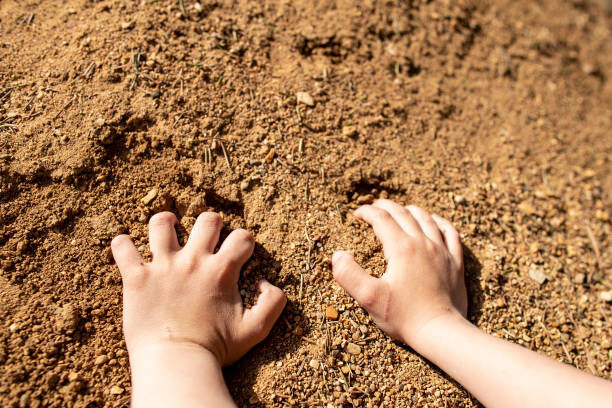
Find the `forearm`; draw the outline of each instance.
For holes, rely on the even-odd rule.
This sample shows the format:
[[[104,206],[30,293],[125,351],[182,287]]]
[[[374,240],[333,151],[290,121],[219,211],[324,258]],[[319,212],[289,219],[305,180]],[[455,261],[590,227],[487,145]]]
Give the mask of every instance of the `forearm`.
[[[487,407],[542,407],[546,406],[565,407],[583,406],[596,407],[608,406],[612,400],[612,383],[585,373],[572,367],[548,358],[506,341],[491,336],[481,331],[460,316],[445,316],[436,319],[421,329],[419,338],[424,339],[413,348],[458,381]]]
[[[236,407],[226,387],[221,368],[215,356],[203,348],[196,345],[186,344],[174,344],[165,346],[157,346],[151,349],[139,350],[130,352],[130,359],[132,370],[132,406],[136,408],[141,407],[166,407],[170,406],[191,407],[213,406],[218,407]]]

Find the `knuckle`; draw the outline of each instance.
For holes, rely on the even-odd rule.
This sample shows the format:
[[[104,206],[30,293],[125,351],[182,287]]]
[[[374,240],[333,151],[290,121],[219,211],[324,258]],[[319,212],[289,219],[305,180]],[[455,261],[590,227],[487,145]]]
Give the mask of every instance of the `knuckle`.
[[[375,216],[381,220],[389,220],[392,218],[390,214],[390,213],[383,209],[375,207],[371,207],[375,210],[374,211]]]
[[[235,256],[219,256],[219,254],[212,255],[214,260],[215,258],[215,263],[219,271],[219,276],[224,277],[237,268],[238,268],[239,263]]]
[[[366,289],[365,289],[360,300],[361,305],[366,309],[372,308],[373,307],[377,304],[378,300],[378,296],[377,292],[374,288],[370,287]]]
[[[173,213],[166,211],[153,215],[149,221],[149,225],[154,226],[154,225],[158,225],[175,224],[177,221],[176,217]]]
[[[401,252],[406,252],[410,253],[411,252],[415,249],[415,245],[413,241],[410,237],[404,237],[398,241],[398,248],[399,248]]]
[[[187,272],[188,273],[190,273],[198,269],[200,262],[197,256],[195,256],[189,255],[191,256],[186,256],[181,259],[181,269]]]
[[[137,290],[144,286],[148,278],[149,274],[148,269],[144,265],[140,265],[129,270],[121,273],[123,284],[126,289]]]
[[[423,245],[426,252],[431,254],[437,252],[438,248],[438,247],[434,242],[429,239],[424,239]]]

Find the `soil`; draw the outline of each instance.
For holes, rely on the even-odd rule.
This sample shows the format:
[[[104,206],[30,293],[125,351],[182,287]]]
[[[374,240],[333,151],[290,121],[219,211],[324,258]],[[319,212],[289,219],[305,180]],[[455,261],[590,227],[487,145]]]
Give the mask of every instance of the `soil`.
[[[145,255],[147,251],[147,220],[163,208],[179,215],[183,240],[201,210],[221,211],[228,229],[247,227],[257,238],[256,254],[243,271],[240,289],[247,303],[253,302],[255,281],[264,276],[286,292],[290,302],[270,337],[225,373],[232,393],[240,406],[378,406],[467,407],[480,405],[464,388],[412,351],[382,334],[358,305],[332,281],[328,260],[335,249],[353,250],[358,260],[378,276],[385,270],[380,246],[370,229],[352,217],[351,210],[380,196],[418,205],[453,220],[466,246],[466,277],[471,299],[469,316],[482,330],[608,379],[612,376],[611,128],[612,112],[612,15],[606,3],[594,0],[490,1],[315,1],[69,0],[27,1],[3,0],[0,11],[0,405],[10,407],[116,407],[129,405],[129,364],[121,327],[121,279],[109,253],[109,242],[116,233],[128,232]]]

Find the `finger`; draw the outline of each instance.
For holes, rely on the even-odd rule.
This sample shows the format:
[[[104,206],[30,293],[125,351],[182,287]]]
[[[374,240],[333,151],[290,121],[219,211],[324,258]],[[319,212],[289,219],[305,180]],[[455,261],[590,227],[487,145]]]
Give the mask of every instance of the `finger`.
[[[134,245],[131,239],[128,235],[119,235],[112,240],[111,245],[112,254],[119,269],[123,277],[130,269],[142,266],[144,262],[140,254]]]
[[[386,211],[387,211],[402,228],[407,233],[414,236],[418,236],[422,232],[418,222],[415,219],[411,213],[404,207],[390,200],[382,199],[376,201],[373,205]]]
[[[375,234],[382,243],[386,258],[388,259],[391,252],[398,250],[402,250],[400,243],[405,242],[407,235],[405,231],[400,226],[392,216],[386,210],[370,205],[366,205],[357,209],[354,214],[357,218],[366,222],[372,226]]]
[[[162,256],[166,255],[172,252],[178,251],[180,247],[178,243],[176,232],[174,227],[178,221],[175,215],[170,212],[161,212],[152,216],[149,222],[149,243],[150,249],[153,255]]]
[[[193,227],[185,247],[198,253],[202,252],[211,254],[213,253],[218,242],[220,233],[223,223],[221,216],[219,214],[212,212],[204,212],[199,215]]]
[[[239,274],[240,270],[244,264],[252,255],[254,248],[254,239],[252,235],[249,231],[242,229],[239,229],[232,231],[222,244],[218,252],[215,256],[219,258],[227,267],[228,272],[231,276],[233,281],[238,281]]]
[[[370,275],[356,262],[351,254],[345,251],[337,251],[332,257],[332,263],[333,275],[337,282],[363,307],[369,312],[376,306],[377,300],[378,286],[382,284],[379,279]]]
[[[271,284],[267,280],[263,280],[258,283],[258,289],[260,293],[256,304],[250,309],[245,310],[242,319],[242,335],[253,345],[259,343],[267,336],[286,305],[286,297],[281,289]]]
[[[417,206],[413,205],[406,206],[406,208],[412,215],[419,224],[421,229],[429,239],[439,245],[443,245],[443,239],[442,234],[438,226],[429,213]]]
[[[433,215],[432,217],[444,237],[445,244],[449,251],[451,255],[457,263],[457,265],[462,266],[463,264],[463,253],[460,236],[457,231],[449,221],[437,215]]]

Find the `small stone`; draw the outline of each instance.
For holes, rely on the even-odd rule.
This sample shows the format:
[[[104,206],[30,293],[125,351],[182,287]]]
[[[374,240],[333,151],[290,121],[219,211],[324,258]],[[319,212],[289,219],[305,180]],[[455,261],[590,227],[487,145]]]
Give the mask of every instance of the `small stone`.
[[[358,133],[357,127],[355,126],[344,126],[342,130],[343,136],[350,138],[354,138],[357,137]]]
[[[347,365],[343,365],[341,368],[341,370],[344,374],[348,374],[350,370],[348,366]]]
[[[109,359],[108,356],[103,354],[103,355],[98,356],[94,362],[95,365],[102,365],[108,362]]]
[[[80,375],[76,372],[70,372],[68,376],[68,377],[69,382],[75,382],[80,380],[81,379]]]
[[[67,304],[57,310],[56,317],[56,328],[61,332],[72,333],[76,328],[80,320],[80,317],[76,309],[70,304]]]
[[[153,188],[143,197],[141,198],[141,202],[145,205],[149,205],[156,197],[158,193],[158,189],[157,188]]]
[[[302,103],[308,106],[314,106],[314,101],[312,97],[309,93],[303,92],[297,92],[297,96],[296,94],[298,104],[299,103]]]
[[[355,355],[359,355],[361,352],[361,348],[359,345],[352,343],[348,343],[346,347],[346,349],[347,353]]]
[[[309,365],[311,368],[316,369],[318,366],[319,365],[317,360],[313,359],[311,361],[310,359]]]
[[[18,254],[24,253],[23,252],[26,250],[28,243],[26,239],[19,241],[16,246],[16,250]]]
[[[59,380],[60,379],[58,374],[56,373],[52,373],[48,375],[46,379],[47,385],[50,389],[53,389],[58,384]]]
[[[523,213],[527,215],[531,215],[536,214],[536,211],[534,207],[529,203],[525,201],[523,202],[522,202],[518,205],[518,209]]]
[[[601,291],[599,295],[600,299],[606,302],[612,302],[612,290],[607,290],[609,291]]]
[[[338,318],[338,312],[332,305],[328,305],[325,310],[325,314],[327,319],[330,320],[337,320]]]
[[[269,164],[272,163],[273,160],[276,154],[275,150],[273,149],[271,149],[267,154],[264,159],[265,162]]]
[[[9,327],[9,331],[12,333],[16,332],[17,331],[19,327],[17,323],[12,323]]]
[[[135,22],[133,21],[128,21],[130,22],[125,22],[121,24],[121,28],[125,30],[129,30],[133,28],[135,26]]]
[[[249,190],[250,184],[250,179],[244,179],[240,184],[240,188],[242,191],[246,191]]]
[[[466,201],[465,197],[461,195],[455,195],[453,199],[456,204],[460,205],[465,203]]]
[[[105,123],[106,123],[104,118],[97,118],[95,122],[97,126],[101,127],[105,125]]]
[[[374,202],[375,198],[372,194],[367,194],[365,195],[361,195],[356,198],[355,202],[359,205],[370,204]]]
[[[541,269],[534,267],[532,267],[529,271],[529,277],[541,285],[542,284],[547,280],[547,277]]]
[[[151,97],[153,98],[151,99],[156,99],[160,98],[161,94],[161,91],[157,90],[156,91],[152,93]]]
[[[113,211],[108,210],[89,219],[92,230],[92,236],[100,240],[104,240],[111,239],[121,233],[125,232],[125,228],[117,219]]]
[[[583,273],[577,273],[574,277],[573,279],[574,283],[579,284],[581,284],[585,282],[585,274]]]
[[[185,213],[186,216],[191,217],[196,217],[200,214],[205,211],[206,207],[206,200],[205,193],[201,193],[201,194],[191,201]]]
[[[110,394],[113,395],[119,395],[123,393],[124,391],[125,390],[121,387],[117,386],[112,386],[110,389]]]

